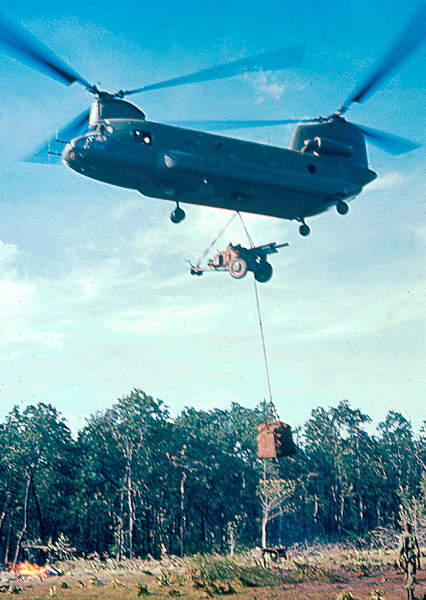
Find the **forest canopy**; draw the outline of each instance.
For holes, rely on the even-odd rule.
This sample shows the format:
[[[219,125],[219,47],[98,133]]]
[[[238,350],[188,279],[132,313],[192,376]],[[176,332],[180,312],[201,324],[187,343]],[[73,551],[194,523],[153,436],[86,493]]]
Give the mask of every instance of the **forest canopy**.
[[[307,422],[294,433],[298,452],[292,457],[262,460],[257,457],[257,426],[274,413],[274,407],[264,401],[252,410],[232,402],[229,409],[198,410],[187,407],[174,419],[163,402],[135,388],[130,394],[118,400],[112,407],[93,414],[75,437],[63,417],[52,405],[41,403],[21,409],[15,405],[0,426],[0,559],[6,563],[16,562],[27,544],[61,544],[74,548],[77,554],[88,556],[95,553],[102,558],[158,557],[165,553],[179,555],[211,551],[227,552],[260,545],[262,525],[267,528],[268,544],[286,546],[296,541],[347,537],[364,540],[378,528],[397,528],[403,518],[410,518],[417,526],[423,519],[425,492],[426,435],[424,429],[415,437],[410,423],[403,415],[390,411],[372,434],[364,427],[372,420],[343,399],[335,408],[316,408]],[[265,507],[269,503],[276,511],[265,520]]]

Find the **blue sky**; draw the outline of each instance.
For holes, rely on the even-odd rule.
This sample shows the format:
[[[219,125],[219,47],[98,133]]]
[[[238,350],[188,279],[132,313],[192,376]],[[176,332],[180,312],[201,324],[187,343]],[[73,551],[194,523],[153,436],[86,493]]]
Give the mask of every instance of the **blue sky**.
[[[80,85],[66,87],[2,53],[0,65],[0,416],[14,406],[48,401],[58,408],[76,431],[94,411],[108,407],[135,387],[163,400],[175,414],[187,405],[203,409],[229,406],[232,400],[252,408],[268,395],[252,277],[237,281],[222,273],[191,277],[186,260],[196,262],[231,216],[228,212],[188,205],[186,221],[175,227],[168,219],[173,204],[86,179],[61,165],[38,165],[20,160],[90,105],[91,98]],[[316,406],[334,406],[345,397],[379,423],[390,409],[402,412],[419,429],[425,417],[425,305],[426,229],[425,148],[394,158],[369,145],[370,167],[380,175],[350,206],[349,215],[342,217],[334,210],[309,220],[311,236],[301,238],[297,223],[249,215],[244,220],[255,243],[291,243],[271,258],[275,274],[269,283],[258,286],[268,354],[273,397],[282,419],[293,425],[303,424]],[[153,121],[169,123],[181,119],[280,119],[325,116],[337,109],[376,59],[378,47],[384,51],[419,4],[404,1],[343,3],[338,1],[219,1],[208,7],[202,2],[57,2],[5,1],[0,6],[6,17],[26,27],[88,81],[106,90],[131,89],[242,57],[306,42],[305,60],[295,69],[249,74],[226,80],[150,92],[130,99]],[[426,143],[426,43],[405,62],[381,90],[348,113],[348,120]],[[295,127],[280,127],[235,131],[236,137],[287,148]],[[247,241],[237,218],[216,246]]]

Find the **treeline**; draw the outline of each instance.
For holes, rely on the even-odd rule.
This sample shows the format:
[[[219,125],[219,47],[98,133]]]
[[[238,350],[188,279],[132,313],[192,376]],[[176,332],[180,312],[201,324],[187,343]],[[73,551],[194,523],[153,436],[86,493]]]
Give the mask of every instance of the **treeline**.
[[[22,409],[14,407],[0,427],[0,560],[9,563],[19,560],[24,545],[30,543],[47,544],[59,541],[76,549],[77,554],[88,555],[95,552],[101,557],[158,557],[163,553],[179,555],[213,550],[223,552],[259,544],[262,518],[261,483],[265,475],[273,481],[288,483],[282,502],[274,502],[278,509],[277,516],[268,522],[268,544],[287,544],[297,540],[346,536],[362,539],[379,527],[396,527],[404,511],[415,519],[422,516],[425,486],[426,434],[414,437],[411,425],[400,413],[389,412],[374,434],[367,433],[365,426],[371,419],[344,400],[335,408],[313,410],[311,419],[294,435],[298,450],[295,457],[263,461],[257,458],[256,426],[274,413],[274,407],[264,402],[252,410],[233,403],[229,410],[203,411],[187,407],[177,418],[171,418],[166,405],[138,390],[134,390],[109,409],[93,414],[75,439],[61,414],[54,407],[42,403]]]

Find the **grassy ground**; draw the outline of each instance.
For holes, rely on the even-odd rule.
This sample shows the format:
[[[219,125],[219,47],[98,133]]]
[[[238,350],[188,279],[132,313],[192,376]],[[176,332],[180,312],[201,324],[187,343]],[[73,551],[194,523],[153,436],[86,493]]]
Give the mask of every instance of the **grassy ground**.
[[[0,573],[0,597],[18,596],[32,600],[54,598],[62,600],[120,600],[144,598],[151,600],[169,600],[174,597],[180,597],[184,600],[195,600],[225,596],[249,600],[401,600],[406,598],[402,585],[403,575],[395,565],[395,552],[365,551],[313,548],[291,555],[289,559],[278,563],[270,562],[266,569],[255,562],[249,554],[236,556],[233,560],[216,556],[200,556],[184,559],[165,559],[161,561],[93,561],[77,560],[55,564],[62,574],[58,576],[43,578],[19,578],[7,572]],[[416,596],[421,598],[426,588],[426,576],[420,570]]]

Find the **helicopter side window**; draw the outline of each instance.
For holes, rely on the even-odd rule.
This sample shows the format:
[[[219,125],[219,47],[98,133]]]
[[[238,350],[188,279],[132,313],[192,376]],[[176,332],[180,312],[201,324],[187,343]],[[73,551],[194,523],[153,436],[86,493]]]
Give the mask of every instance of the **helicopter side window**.
[[[139,130],[134,130],[133,133],[133,141],[139,144],[141,144],[147,146],[152,146],[153,144],[153,140],[151,132],[147,132]]]

